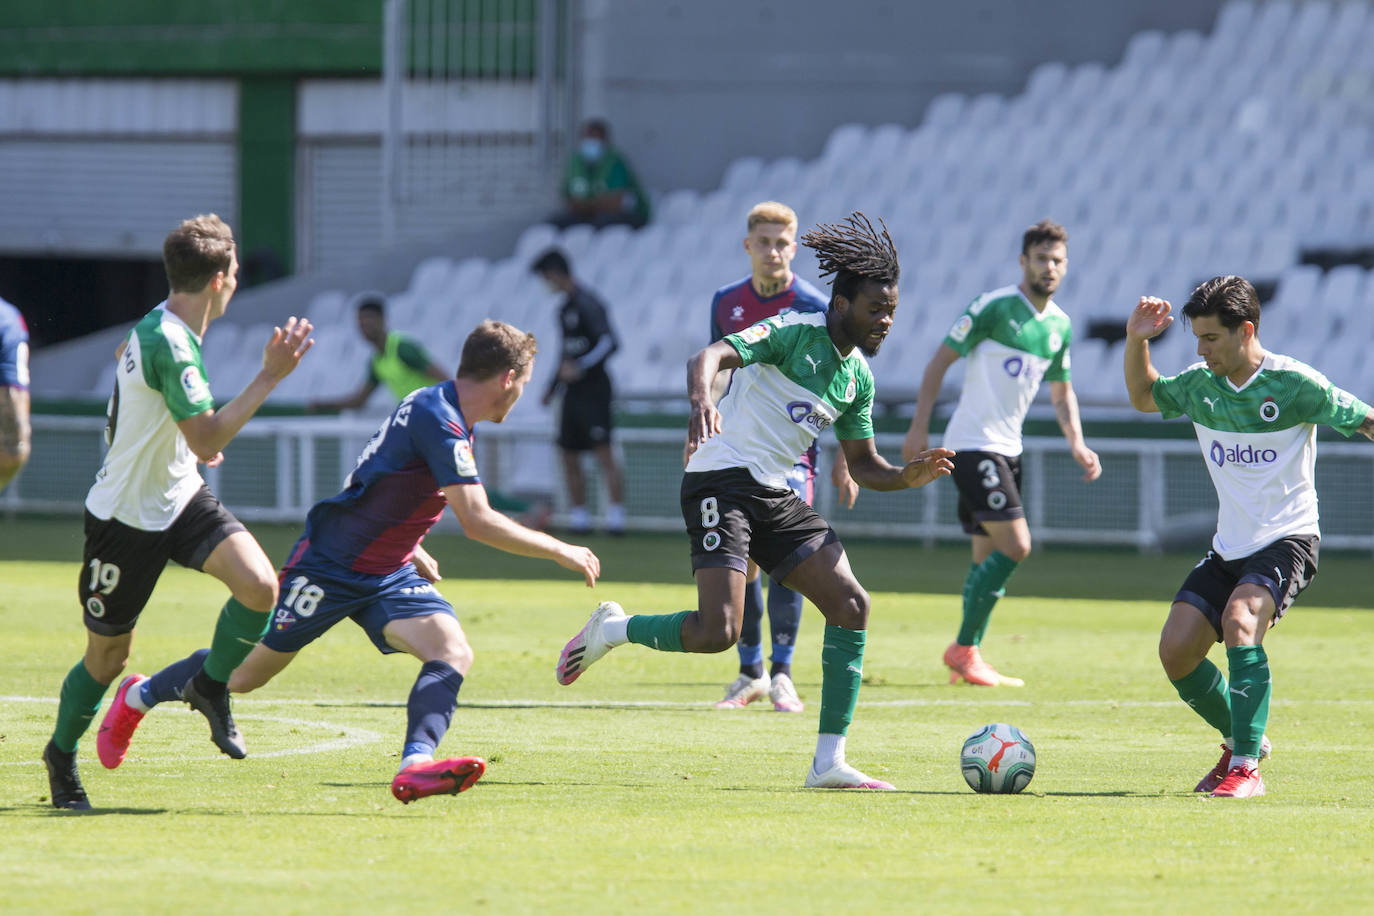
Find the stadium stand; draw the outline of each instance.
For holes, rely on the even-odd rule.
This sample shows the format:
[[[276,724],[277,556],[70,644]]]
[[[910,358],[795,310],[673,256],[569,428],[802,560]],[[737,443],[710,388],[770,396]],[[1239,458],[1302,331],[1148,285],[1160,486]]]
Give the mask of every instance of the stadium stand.
[[[456,363],[456,332],[489,315],[506,318],[554,341],[554,300],[527,272],[533,255],[554,243],[569,252],[577,274],[605,295],[624,344],[612,367],[623,395],[681,397],[684,358],[707,340],[705,313],[712,291],[745,271],[739,246],[743,215],[755,201],[774,197],[791,203],[805,226],[862,209],[887,220],[905,267],[899,327],[873,366],[880,390],[894,396],[914,392],[923,361],[959,309],[978,291],[1015,280],[1014,250],[1022,227],[1046,215],[1070,229],[1071,269],[1058,298],[1076,319],[1075,384],[1086,406],[1124,404],[1119,325],[1138,294],[1151,293],[1181,301],[1195,282],[1217,273],[1242,273],[1267,292],[1265,338],[1329,369],[1335,381],[1359,391],[1374,389],[1374,363],[1355,345],[1374,331],[1374,281],[1365,265],[1339,265],[1326,273],[1302,260],[1313,252],[1367,251],[1374,246],[1374,55],[1374,17],[1366,3],[1236,1],[1224,5],[1211,34],[1138,32],[1118,65],[1044,63],[1017,96],[945,94],[934,99],[918,126],[842,124],[834,129],[817,159],[745,157],[730,163],[715,191],[671,190],[657,202],[658,222],[644,230],[528,227],[509,257],[492,262],[433,258],[416,267],[408,289],[392,297],[397,325],[423,330],[438,359]],[[354,385],[360,357],[338,341],[284,394]],[[209,337],[207,363],[259,346],[257,329]],[[1193,352],[1185,331],[1161,340],[1162,366],[1181,369]],[[310,312],[337,320],[345,296],[334,291],[316,297]],[[804,250],[795,265],[801,275],[816,281],[815,260]],[[216,372],[216,395],[237,390],[233,372]]]

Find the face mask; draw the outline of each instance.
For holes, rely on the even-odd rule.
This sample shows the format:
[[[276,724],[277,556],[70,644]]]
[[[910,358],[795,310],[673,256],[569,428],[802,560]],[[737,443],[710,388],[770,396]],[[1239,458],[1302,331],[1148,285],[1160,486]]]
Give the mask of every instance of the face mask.
[[[603,141],[599,139],[591,137],[581,139],[579,146],[579,152],[584,159],[591,161],[595,161],[599,159],[603,153],[604,147]]]

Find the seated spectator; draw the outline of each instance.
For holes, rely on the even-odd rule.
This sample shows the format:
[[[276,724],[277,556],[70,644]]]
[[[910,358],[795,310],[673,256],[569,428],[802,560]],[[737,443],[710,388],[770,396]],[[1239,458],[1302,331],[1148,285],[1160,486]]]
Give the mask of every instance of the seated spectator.
[[[648,222],[650,215],[649,201],[631,167],[620,151],[611,145],[609,125],[604,120],[592,119],[584,123],[578,143],[567,161],[562,191],[566,210],[551,217],[550,222],[562,229],[577,224],[588,224],[600,227],[617,224],[640,228]]]

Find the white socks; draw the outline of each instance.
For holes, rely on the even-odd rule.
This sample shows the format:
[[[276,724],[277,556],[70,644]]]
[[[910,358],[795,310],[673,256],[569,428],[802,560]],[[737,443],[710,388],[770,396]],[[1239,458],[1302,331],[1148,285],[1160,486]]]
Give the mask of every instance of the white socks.
[[[616,646],[628,643],[627,627],[630,616],[608,619],[602,626],[602,635],[610,646]]]
[[[813,768],[818,775],[823,774],[834,767],[845,762],[845,736],[836,734],[819,733],[817,745],[813,761]]]

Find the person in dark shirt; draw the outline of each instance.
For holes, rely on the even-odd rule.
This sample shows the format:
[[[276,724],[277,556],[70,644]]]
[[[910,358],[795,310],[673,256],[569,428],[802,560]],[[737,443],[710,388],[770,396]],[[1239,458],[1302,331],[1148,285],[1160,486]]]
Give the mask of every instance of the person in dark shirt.
[[[610,323],[605,305],[593,293],[575,282],[565,253],[551,248],[534,261],[531,268],[551,289],[566,296],[559,312],[562,336],[561,363],[542,400],[547,405],[561,390],[562,399],[558,440],[570,504],[570,528],[579,534],[589,529],[590,521],[586,503],[586,483],[581,464],[582,453],[593,451],[602,469],[609,501],[604,522],[610,534],[623,534],[625,522],[622,473],[611,446],[612,418],[611,413],[612,385],[604,364],[618,348],[618,341]]]

